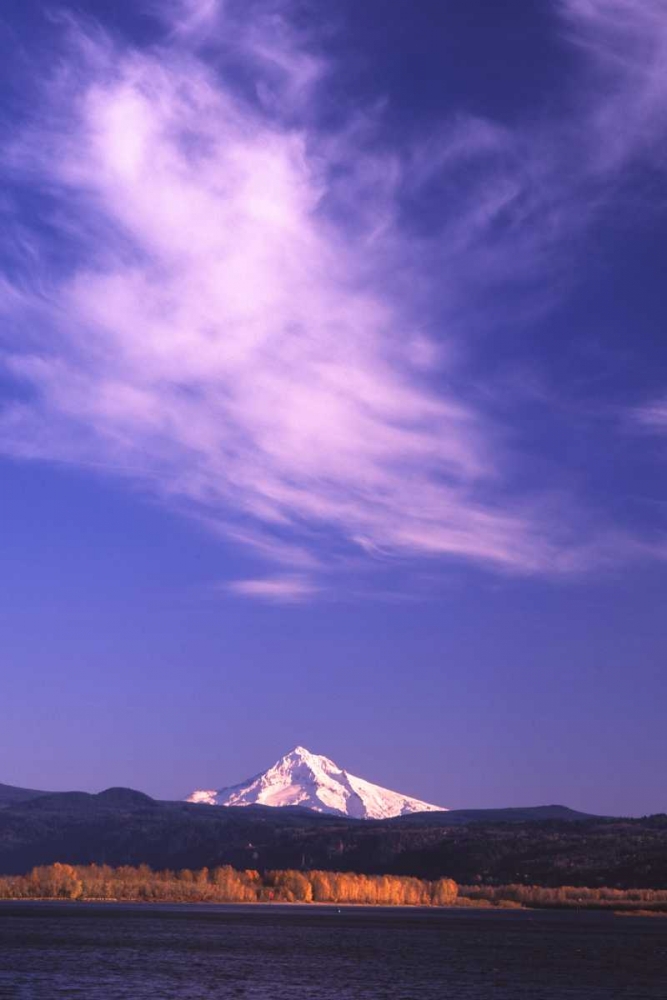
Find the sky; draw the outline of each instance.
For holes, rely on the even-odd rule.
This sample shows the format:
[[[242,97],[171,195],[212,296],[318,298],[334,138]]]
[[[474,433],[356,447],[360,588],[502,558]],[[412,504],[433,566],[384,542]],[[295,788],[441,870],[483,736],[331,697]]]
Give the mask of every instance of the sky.
[[[664,334],[667,225],[667,6],[663,0],[370,0],[323,5],[315,0],[4,0],[0,14],[0,650],[0,782],[47,789],[131,786],[166,799],[242,781],[299,743],[378,783],[452,809],[557,803],[592,812],[637,815],[665,811],[667,660],[667,339]]]

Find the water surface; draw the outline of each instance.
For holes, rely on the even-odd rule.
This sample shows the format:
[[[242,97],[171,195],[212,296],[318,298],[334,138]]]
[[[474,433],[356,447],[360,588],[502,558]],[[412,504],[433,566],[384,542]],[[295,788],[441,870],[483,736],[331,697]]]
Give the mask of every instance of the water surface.
[[[165,906],[63,903],[0,903],[0,997],[15,1000],[209,1000],[232,997],[247,1000],[504,1000],[663,1000],[667,995],[667,919],[613,917],[611,913],[523,912],[272,906]]]

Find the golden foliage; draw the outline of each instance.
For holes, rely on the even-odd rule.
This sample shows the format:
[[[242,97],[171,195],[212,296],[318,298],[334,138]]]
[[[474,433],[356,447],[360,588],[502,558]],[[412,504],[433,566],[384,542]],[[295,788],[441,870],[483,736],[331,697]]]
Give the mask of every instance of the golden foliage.
[[[434,882],[408,877],[316,871],[269,871],[261,875],[256,871],[238,871],[229,866],[208,869],[153,872],[148,866],[111,868],[105,865],[75,866],[56,864],[35,868],[27,875],[0,878],[0,898],[66,898],[70,899],[202,902],[241,902],[352,903],[368,905],[401,905],[442,906],[451,905],[456,899],[458,887],[451,879],[440,879]]]
[[[494,905],[506,908],[521,906],[537,908],[563,908],[592,909],[611,908],[632,910],[648,904],[656,909],[667,908],[667,890],[645,889],[621,889],[605,887],[595,888],[575,886],[546,887],[518,884],[492,886],[480,885],[460,887],[459,905]]]
[[[113,867],[106,865],[75,866],[57,863],[34,868],[28,875],[0,877],[0,899],[36,898],[168,902],[268,902],[427,906],[500,907],[506,909],[521,907],[611,908],[617,911],[667,911],[667,890],[599,888],[563,886],[551,888],[519,884],[500,886],[473,885],[459,887],[452,879],[443,878],[433,881],[401,876],[291,870],[259,872],[253,870],[239,871],[227,865],[210,869],[153,872],[147,865]]]

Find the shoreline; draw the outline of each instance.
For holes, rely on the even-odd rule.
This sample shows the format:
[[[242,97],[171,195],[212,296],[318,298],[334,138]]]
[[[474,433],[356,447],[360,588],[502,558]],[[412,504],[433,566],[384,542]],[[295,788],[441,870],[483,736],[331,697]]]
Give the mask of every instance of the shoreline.
[[[447,912],[460,914],[471,913],[547,913],[608,914],[615,917],[634,917],[667,918],[667,910],[653,910],[643,907],[637,909],[599,906],[513,906],[491,905],[487,906],[465,905],[450,905],[442,906],[411,904],[397,904],[341,903],[268,900],[260,901],[231,901],[227,902],[199,900],[159,900],[102,898],[70,899],[62,897],[0,898],[0,911],[4,905],[45,903],[52,904],[65,904],[71,907],[93,905],[145,907],[184,907],[207,908],[219,907],[239,909],[260,908],[281,908],[295,910],[327,909],[338,912],[345,910],[432,912],[439,913]]]

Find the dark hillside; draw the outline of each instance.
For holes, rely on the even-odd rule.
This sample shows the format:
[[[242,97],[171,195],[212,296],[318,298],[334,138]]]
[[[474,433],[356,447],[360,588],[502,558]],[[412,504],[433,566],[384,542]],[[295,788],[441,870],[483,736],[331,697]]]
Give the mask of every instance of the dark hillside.
[[[72,864],[149,865],[154,869],[199,868],[230,864],[239,869],[315,869],[405,875],[434,879],[447,875],[461,883],[612,886],[667,888],[667,815],[635,819],[578,818],[576,822],[541,817],[541,810],[524,810],[536,818],[519,818],[514,810],[514,822],[496,820],[497,811],[458,814],[422,814],[385,821],[361,821],[322,815],[301,809],[272,809],[268,807],[219,808],[185,803],[164,803],[128,789],[111,789],[96,795],[81,793],[51,794],[6,806],[0,812],[0,873],[24,873],[35,865],[59,861]]]
[[[0,783],[0,808],[47,794],[46,792],[12,786]]]

